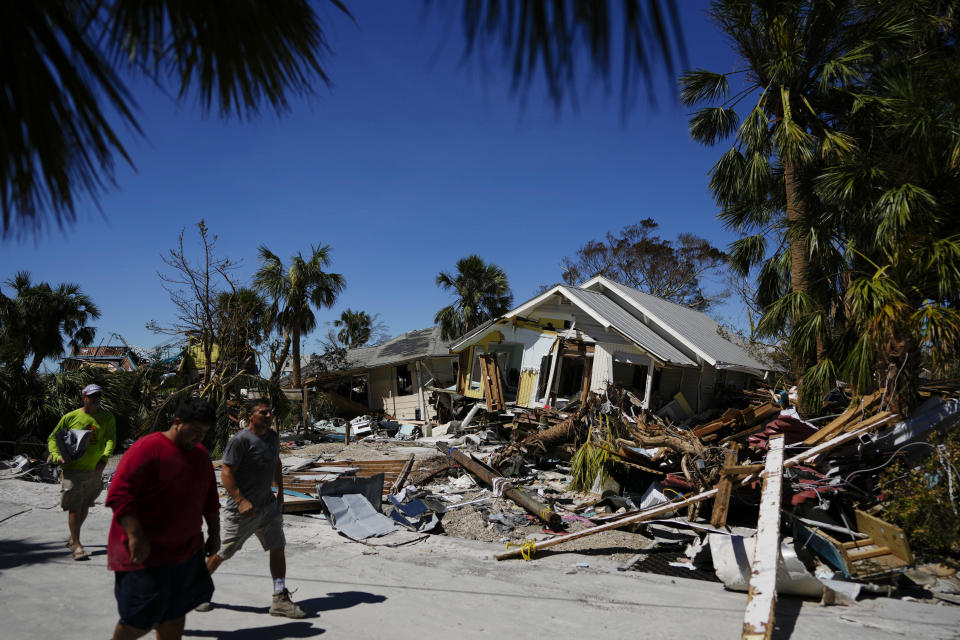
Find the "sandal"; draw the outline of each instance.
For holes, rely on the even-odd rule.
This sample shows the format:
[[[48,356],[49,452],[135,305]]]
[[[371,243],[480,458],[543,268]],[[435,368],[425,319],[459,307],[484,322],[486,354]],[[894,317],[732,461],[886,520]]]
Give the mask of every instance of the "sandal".
[[[72,556],[74,561],[82,561],[89,560],[89,556],[82,547],[76,547],[73,551]]]

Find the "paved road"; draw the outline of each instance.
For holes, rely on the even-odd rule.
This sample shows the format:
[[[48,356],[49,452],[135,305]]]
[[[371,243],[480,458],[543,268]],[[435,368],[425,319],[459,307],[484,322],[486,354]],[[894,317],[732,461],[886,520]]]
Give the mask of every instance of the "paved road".
[[[526,564],[522,561],[496,562],[492,556],[500,546],[435,536],[423,542],[398,548],[368,547],[341,539],[325,522],[290,516],[286,527],[288,538],[288,586],[297,589],[294,598],[317,617],[296,621],[267,616],[271,587],[266,557],[254,540],[216,573],[215,610],[188,615],[185,638],[219,638],[235,640],[325,637],[359,639],[499,638],[540,639],[550,636],[573,638],[647,638],[695,639],[740,638],[745,594],[727,592],[718,584],[632,572],[618,573],[613,562],[602,556],[553,553]],[[106,570],[105,544],[110,512],[100,504],[94,507],[83,533],[91,561],[74,563],[63,546],[67,536],[65,517],[57,506],[59,487],[5,479],[0,482],[0,638],[107,638],[116,620],[112,574]],[[854,607],[827,607],[786,597],[778,605],[776,638],[813,639],[960,638],[960,608],[882,599],[867,600]],[[589,568],[576,568],[578,562],[589,562]]]

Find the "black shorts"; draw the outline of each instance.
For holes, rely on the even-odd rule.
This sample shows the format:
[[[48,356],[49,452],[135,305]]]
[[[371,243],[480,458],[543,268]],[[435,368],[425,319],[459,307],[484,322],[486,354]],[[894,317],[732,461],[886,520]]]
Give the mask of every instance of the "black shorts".
[[[187,561],[174,565],[151,567],[140,570],[115,572],[115,595],[121,622],[134,628],[148,630],[160,623],[182,617],[201,603],[210,601],[214,590],[213,582],[204,562],[203,553],[199,552]]]

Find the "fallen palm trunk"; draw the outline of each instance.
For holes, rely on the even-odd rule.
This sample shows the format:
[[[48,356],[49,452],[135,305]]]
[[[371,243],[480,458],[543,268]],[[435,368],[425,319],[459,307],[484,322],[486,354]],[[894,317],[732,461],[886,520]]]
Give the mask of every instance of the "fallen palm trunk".
[[[521,441],[510,445],[496,454],[492,461],[493,467],[499,467],[500,463],[508,459],[517,453],[526,454],[532,450],[537,450],[545,454],[555,447],[575,442],[579,433],[577,417],[571,416],[539,433],[535,433],[528,436]]]
[[[636,448],[646,448],[665,447],[681,454],[689,454],[695,456],[700,456],[703,450],[703,446],[698,438],[692,437],[688,438],[666,435],[646,435],[633,433],[633,440],[622,439],[617,439],[617,445],[622,446]]]
[[[521,489],[512,486],[506,478],[477,460],[442,442],[438,442],[436,446],[443,453],[452,458],[468,471],[488,485],[497,493],[498,489],[502,488],[502,495],[514,502],[550,526],[558,526],[561,522],[560,516],[546,505],[533,498]]]
[[[692,496],[662,504],[612,522],[537,543],[533,549],[526,545],[521,549],[511,550],[495,555],[496,560],[503,560],[522,557],[525,551],[531,556],[534,551],[558,545],[568,541],[577,539],[605,531],[614,530],[633,524],[645,521],[676,510],[680,508],[698,503],[717,495],[717,489],[715,488]]]

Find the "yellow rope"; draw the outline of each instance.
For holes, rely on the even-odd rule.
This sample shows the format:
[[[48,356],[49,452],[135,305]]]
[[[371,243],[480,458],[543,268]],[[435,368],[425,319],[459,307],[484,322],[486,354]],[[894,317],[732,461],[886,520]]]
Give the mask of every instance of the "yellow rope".
[[[528,540],[521,544],[515,543],[506,543],[506,549],[509,550],[515,547],[519,547],[521,556],[526,561],[530,561],[535,553],[536,549],[535,540]]]

